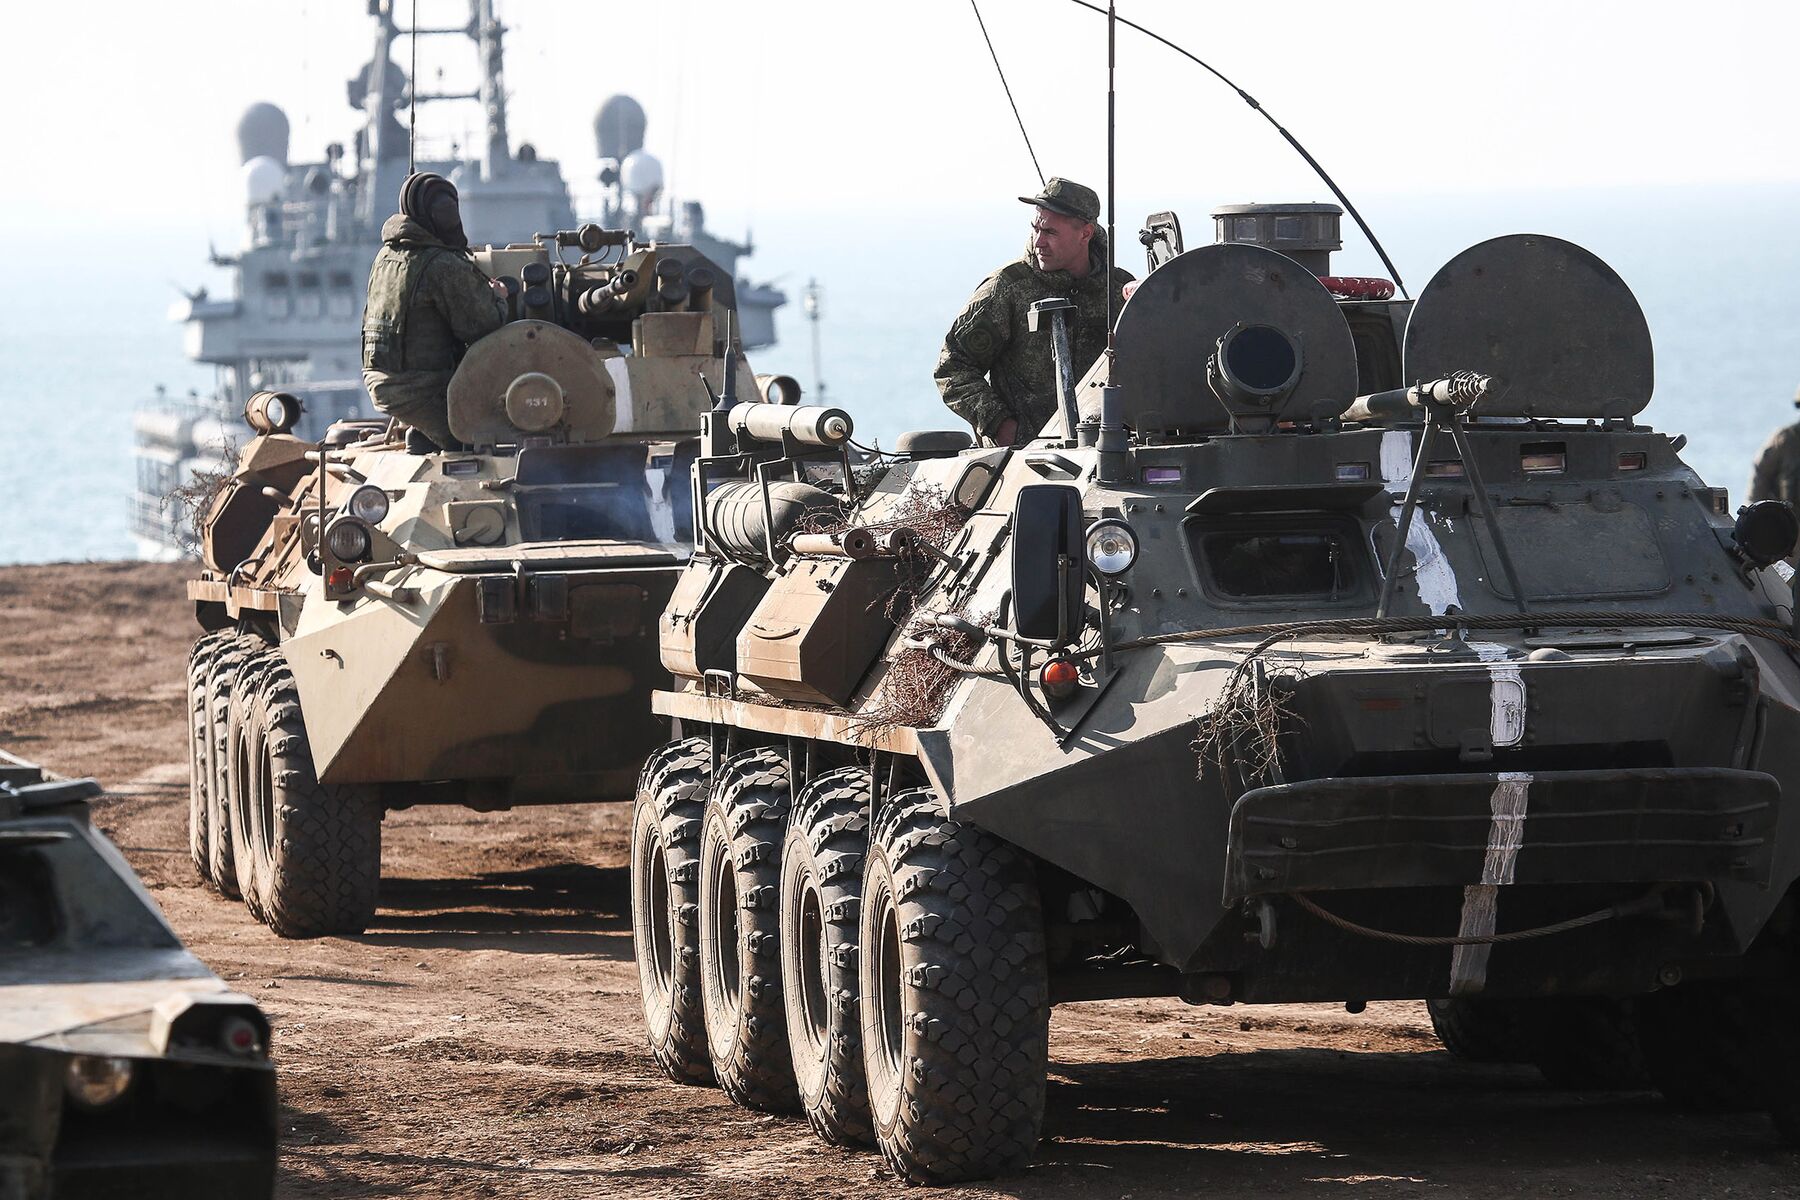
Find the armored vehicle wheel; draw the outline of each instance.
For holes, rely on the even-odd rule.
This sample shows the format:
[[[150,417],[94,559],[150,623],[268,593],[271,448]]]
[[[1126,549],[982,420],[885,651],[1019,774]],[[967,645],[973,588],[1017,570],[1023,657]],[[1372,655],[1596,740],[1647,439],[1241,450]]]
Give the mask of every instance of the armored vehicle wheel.
[[[869,1144],[873,1139],[859,1028],[857,945],[864,860],[868,844],[869,770],[852,766],[817,777],[799,794],[782,853],[779,922],[786,1025],[801,1104],[813,1129],[831,1145]]]
[[[910,1182],[948,1183],[993,1176],[1026,1163],[1036,1145],[1045,1108],[1049,1003],[1043,920],[1032,864],[1018,849],[981,831],[944,818],[928,790],[897,794],[878,812],[865,872],[860,931],[859,1007],[871,1108],[879,1146],[895,1171]]]
[[[788,1042],[781,982],[779,918],[780,859],[788,814],[790,790],[786,760],[776,751],[759,748],[726,759],[714,781],[701,832],[699,909],[701,980],[708,1047],[717,1083],[736,1104],[763,1111],[787,1112],[799,1106]]]
[[[640,989],[650,1050],[659,1068],[675,1082],[704,1084],[714,1081],[708,1052],[700,980],[698,903],[699,839],[709,790],[711,754],[706,739],[693,738],[668,744],[651,756],[642,772],[634,804],[630,867],[634,949],[640,977]]]
[[[230,819],[229,798],[229,752],[228,729],[231,693],[244,659],[262,645],[259,639],[235,633],[229,637],[214,656],[207,672],[204,696],[208,753],[210,761],[206,837],[211,867],[208,877],[223,895],[234,899],[239,897]]]
[[[1621,1002],[1603,997],[1563,997],[1522,1002],[1522,1022],[1529,1059],[1552,1086],[1573,1090],[1645,1090],[1652,1086],[1630,1008]]]
[[[1519,1014],[1515,1002],[1488,998],[1457,998],[1429,1000],[1428,1010],[1433,1028],[1444,1048],[1455,1058],[1474,1063],[1517,1063],[1530,1061],[1519,1024]]]
[[[1666,989],[1638,1000],[1635,1009],[1640,1041],[1652,1083],[1671,1103],[1698,1112],[1742,1112],[1761,1107],[1761,1074],[1768,1047],[1763,1044],[1755,1005],[1743,986],[1727,982],[1699,982]]]
[[[225,809],[229,815],[227,833],[231,841],[231,859],[235,874],[236,890],[250,913],[258,920],[267,923],[264,901],[264,880],[260,877],[252,840],[251,813],[264,801],[260,791],[262,765],[259,760],[262,745],[256,726],[255,704],[272,668],[282,661],[279,652],[265,645],[245,657],[233,682],[228,707],[227,734],[227,787]]]
[[[282,938],[361,934],[375,913],[379,883],[381,811],[373,789],[362,785],[331,785],[317,781],[296,688],[286,666],[274,665],[254,693],[246,723],[252,769],[247,797],[248,841],[253,860],[251,874],[267,925]]]
[[[199,638],[191,649],[187,677],[187,698],[189,731],[190,799],[188,816],[190,853],[195,870],[203,882],[211,883],[211,860],[208,839],[207,816],[212,773],[207,723],[206,682],[212,659],[228,641],[230,634],[216,630]]]

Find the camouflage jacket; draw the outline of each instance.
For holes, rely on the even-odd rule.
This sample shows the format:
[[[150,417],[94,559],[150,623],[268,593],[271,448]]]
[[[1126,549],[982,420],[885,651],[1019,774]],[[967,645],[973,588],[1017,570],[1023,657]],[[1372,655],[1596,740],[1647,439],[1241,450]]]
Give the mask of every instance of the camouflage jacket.
[[[1750,502],[1767,499],[1788,501],[1800,509],[1800,423],[1779,430],[1772,435],[1756,459],[1749,498]]]
[[[502,326],[506,311],[483,273],[468,259],[466,252],[448,246],[415,220],[395,213],[382,226],[383,245],[371,268],[363,327],[363,367],[373,400],[384,412],[405,413],[425,404],[443,405],[447,384],[466,346]]]
[[[1064,296],[1079,307],[1068,324],[1075,379],[1079,379],[1106,347],[1106,255],[1104,235],[1098,231],[1090,245],[1090,273],[1078,280],[1065,271],[1043,272],[1032,263],[1030,254],[1001,268],[980,285],[947,334],[934,376],[946,406],[973,426],[978,435],[990,437],[1001,422],[1009,416],[1018,418],[1020,443],[1035,435],[1059,410],[1051,334],[1046,330],[1032,335],[1026,322],[1032,302],[1054,296]],[[1123,303],[1119,289],[1134,277],[1118,267],[1111,279],[1114,319]]]

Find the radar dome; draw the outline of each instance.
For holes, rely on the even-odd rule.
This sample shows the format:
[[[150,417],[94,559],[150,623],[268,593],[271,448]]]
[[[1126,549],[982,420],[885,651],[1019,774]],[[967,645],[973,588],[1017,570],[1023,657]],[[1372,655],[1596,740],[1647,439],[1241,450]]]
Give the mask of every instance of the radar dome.
[[[260,157],[267,157],[285,166],[288,158],[290,127],[284,112],[273,103],[259,102],[248,107],[240,118],[236,133],[240,154],[240,161],[246,163]]]
[[[595,117],[594,127],[599,157],[603,159],[622,160],[642,148],[647,122],[645,112],[639,103],[629,95],[615,94],[603,103]]]
[[[659,160],[641,149],[628,155],[620,165],[620,182],[627,193],[641,197],[660,191],[664,182],[663,169]]]
[[[286,184],[286,169],[281,162],[270,156],[258,156],[250,159],[243,166],[241,174],[244,184],[247,204],[254,205],[269,203],[280,198]]]

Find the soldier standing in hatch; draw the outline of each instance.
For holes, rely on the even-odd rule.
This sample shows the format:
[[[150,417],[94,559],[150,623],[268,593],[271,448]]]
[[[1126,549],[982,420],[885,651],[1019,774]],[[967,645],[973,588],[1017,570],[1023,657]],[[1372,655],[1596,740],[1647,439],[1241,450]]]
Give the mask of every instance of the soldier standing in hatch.
[[[381,231],[383,245],[371,267],[363,329],[363,377],[376,407],[444,449],[457,445],[447,419],[447,385],[466,347],[505,323],[504,287],[487,277],[470,260],[455,186],[435,173],[414,173],[401,185],[400,211],[386,220]]]
[[[1059,409],[1051,337],[1027,332],[1027,316],[1032,302],[1057,295],[1077,305],[1068,328],[1074,371],[1078,378],[1105,349],[1109,286],[1114,317],[1123,303],[1121,288],[1134,277],[1116,268],[1108,281],[1106,236],[1097,223],[1101,207],[1095,191],[1060,177],[1052,177],[1038,195],[1018,199],[1035,207],[1026,255],[986,278],[948,332],[934,376],[947,407],[969,423],[986,445],[1019,445],[1033,438]]]

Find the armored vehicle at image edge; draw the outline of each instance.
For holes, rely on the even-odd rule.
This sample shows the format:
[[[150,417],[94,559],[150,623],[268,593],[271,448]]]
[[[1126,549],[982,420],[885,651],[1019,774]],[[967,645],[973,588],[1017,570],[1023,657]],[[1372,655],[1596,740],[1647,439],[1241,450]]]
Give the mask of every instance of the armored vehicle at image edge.
[[[845,460],[846,413],[747,405],[707,416],[695,473],[698,545],[661,620],[662,659],[677,681],[653,699],[679,736],[647,760],[631,835],[634,932],[651,1051],[672,1079],[716,1083],[749,1108],[800,1111],[832,1143],[875,1142],[904,1179],[947,1182],[1004,1172],[1028,1161],[1041,1128],[1052,1003],[1169,994],[1197,1004],[1428,999],[1453,1049],[1536,1060],[1553,1082],[1652,1084],[1682,1106],[1768,1110],[1789,1140],[1800,1135],[1796,895],[1800,826],[1782,815],[1783,786],[1800,778],[1800,647],[1783,557],[1796,540],[1786,505],[1728,506],[1677,457],[1684,442],[1636,423],[1652,392],[1652,342],[1632,292],[1599,258],[1554,236],[1501,236],[1458,255],[1410,302],[1384,281],[1331,278],[1338,208],[1252,205],[1217,212],[1218,243],[1185,252],[1173,216],[1152,218],[1150,272],[1118,314],[1114,360],[1070,365],[1057,301],[1042,301],[1034,320],[1064,347],[1062,415],[1019,450],[971,448],[965,434],[914,433],[866,468]]]
[[[692,541],[687,471],[699,417],[715,395],[749,394],[759,386],[732,335],[733,281],[688,245],[639,246],[628,233],[591,225],[473,254],[476,265],[509,288],[509,321],[471,346],[448,384],[448,424],[468,450],[414,454],[387,421],[338,421],[315,443],[290,432],[301,406],[290,393],[255,392],[245,409],[255,436],[201,521],[205,571],[188,588],[204,630],[189,661],[192,858],[201,875],[286,937],[361,932],[376,908],[382,812],[419,803],[458,803],[484,810],[534,802],[625,799],[645,752],[666,735],[648,700],[659,679],[655,626]],[[796,389],[792,380],[777,376],[761,386]]]
[[[348,84],[349,103],[362,117],[351,147],[329,144],[322,162],[289,162],[289,118],[272,103],[252,104],[238,124],[246,219],[241,250],[212,254],[212,264],[231,273],[230,295],[196,289],[177,303],[172,315],[185,326],[188,357],[215,366],[219,380],[211,395],[159,396],[141,406],[134,419],[136,473],[131,520],[140,555],[160,558],[196,552],[196,532],[178,495],[227,464],[242,440],[238,419],[247,398],[256,390],[284,390],[304,403],[294,431],[313,441],[334,421],[376,416],[361,379],[360,334],[364,283],[380,243],[380,227],[409,167],[406,118],[415,90],[392,54],[396,42],[407,37],[406,9],[384,0],[368,5],[376,26],[372,57]],[[511,140],[503,49],[505,33],[491,0],[470,0],[467,25],[418,31],[428,41],[422,64],[439,37],[468,42],[480,73],[473,91],[446,90],[442,81],[415,96],[423,106],[416,169],[440,174],[456,183],[466,226],[477,239],[500,244],[526,240],[542,229],[573,229],[582,221],[635,230],[641,240],[691,244],[735,282],[738,341],[751,350],[774,343],[774,313],[786,300],[779,288],[738,277],[741,259],[754,248],[707,231],[702,204],[669,194],[660,161],[645,149],[646,113],[632,96],[612,95],[598,109],[593,123],[600,168],[597,194],[572,198],[558,162],[538,155],[533,144]],[[439,109],[470,101],[479,103],[480,131],[467,147],[443,138]],[[540,72],[526,71],[527,86],[538,83]]]
[[[274,1189],[278,1118],[268,1019],[251,999],[234,993],[183,947],[117,849],[90,824],[87,802],[102,791],[94,781],[50,778],[40,768],[0,752],[0,1195],[12,1200],[86,1196],[185,1198],[201,1195],[235,1198],[270,1197]]]

